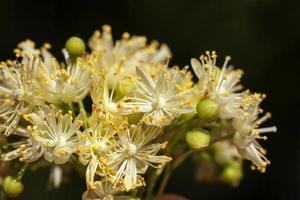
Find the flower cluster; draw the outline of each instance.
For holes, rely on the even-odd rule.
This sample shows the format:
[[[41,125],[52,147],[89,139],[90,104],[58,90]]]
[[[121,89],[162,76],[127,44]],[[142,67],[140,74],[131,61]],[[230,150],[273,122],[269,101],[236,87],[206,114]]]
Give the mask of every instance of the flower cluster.
[[[220,67],[217,62],[217,55],[214,51],[207,52],[198,59],[191,59],[191,71],[188,65],[182,68],[177,66],[171,67],[167,66],[172,55],[168,47],[155,41],[148,43],[144,36],[131,36],[125,32],[121,39],[114,42],[110,26],[104,25],[102,32],[96,31],[88,42],[91,51],[86,51],[84,42],[78,37],[69,38],[63,51],[65,62],[59,62],[50,52],[51,45],[46,44],[36,49],[34,42],[27,40],[20,43],[15,51],[16,59],[0,62],[0,127],[3,153],[0,158],[4,161],[11,161],[17,159],[30,167],[42,161],[53,168],[52,178],[56,188],[60,184],[63,168],[67,165],[71,165],[80,173],[85,175],[86,189],[82,197],[83,200],[147,198],[153,198],[153,187],[165,166],[171,165],[173,169],[191,153],[202,151],[200,165],[206,162],[204,158],[208,151],[213,153],[206,157],[206,161],[215,162],[224,167],[231,163],[239,163],[234,169],[241,166],[242,159],[251,160],[254,168],[264,172],[269,162],[265,155],[266,151],[259,145],[258,140],[267,138],[261,134],[276,131],[276,127],[259,128],[260,124],[270,117],[270,113],[260,116],[263,111],[259,106],[265,95],[243,90],[240,81],[243,72],[227,65],[231,57],[226,57],[224,62]],[[232,179],[229,169],[222,174],[225,181]],[[148,192],[144,193],[139,189],[146,186]],[[9,197],[11,191],[4,188]],[[20,181],[20,172],[15,181]],[[164,190],[162,185],[158,195]],[[22,167],[21,174],[25,171]]]

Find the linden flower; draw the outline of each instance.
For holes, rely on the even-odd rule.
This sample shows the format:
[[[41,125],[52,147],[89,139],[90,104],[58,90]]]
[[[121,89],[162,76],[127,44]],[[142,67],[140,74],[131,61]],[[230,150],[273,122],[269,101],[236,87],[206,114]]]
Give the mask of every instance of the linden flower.
[[[134,36],[130,37],[129,33],[124,33],[122,39],[118,40],[114,43],[111,32],[111,27],[107,25],[104,25],[102,34],[100,31],[96,31],[89,41],[89,45],[92,51],[95,61],[96,71],[103,69],[107,74],[109,79],[108,82],[110,90],[114,84],[125,77],[131,74],[135,74],[135,67],[140,66],[142,62],[145,69],[151,70],[151,63],[164,63],[170,58],[171,54],[169,48],[165,45],[158,46],[160,45],[156,42],[152,42],[151,44],[147,45],[147,39],[142,36]]]
[[[265,136],[260,136],[260,134],[271,132],[276,132],[277,130],[275,126],[262,128],[258,126],[272,116],[269,112],[259,119],[258,115],[263,112],[262,111],[259,106],[263,99],[265,95],[257,94],[249,95],[244,99],[243,104],[244,108],[247,113],[241,118],[237,118],[233,120],[233,125],[236,130],[236,133],[233,140],[238,149],[238,150],[242,157],[251,161],[256,168],[264,173],[266,166],[270,163],[265,156],[266,152],[257,141],[256,139],[262,139],[266,140],[268,138]]]
[[[87,166],[86,173],[86,177],[87,187],[92,189],[95,180],[95,176],[104,176],[108,174],[114,173],[110,171],[107,166],[107,160],[111,158],[106,156],[111,153],[116,143],[114,136],[117,132],[123,131],[123,127],[127,124],[126,120],[118,115],[113,115],[109,113],[97,113],[94,110],[92,115],[89,121],[89,127],[80,135],[77,155],[78,153],[80,163]]]
[[[143,129],[140,125],[131,125],[130,128],[118,134],[119,138],[116,148],[112,153],[108,155],[108,166],[116,171],[114,178],[114,180],[123,182],[124,186],[127,191],[136,187],[141,184],[144,180],[138,178],[138,174],[144,174],[149,166],[159,168],[167,162],[171,161],[171,158],[166,156],[160,155],[156,155],[159,151],[161,149],[165,147],[167,143],[149,143],[159,136],[161,129],[157,127],[147,127]]]
[[[241,103],[243,96],[243,92],[237,92],[243,88],[239,83],[242,74],[242,70],[233,70],[231,67],[227,68],[228,61],[230,60],[230,57],[226,57],[225,61],[221,69],[216,66],[216,60],[217,56],[214,50],[210,56],[210,52],[206,52],[206,56],[202,55],[200,58],[200,61],[196,59],[191,59],[191,64],[194,71],[199,80],[198,85],[201,91],[206,97],[211,99],[215,101],[219,105],[220,109],[219,114],[221,118],[227,118],[238,117],[244,113],[241,108]]]
[[[43,154],[45,159],[50,162],[54,162],[57,164],[62,164],[68,161],[71,154],[75,152],[77,149],[78,138],[81,133],[80,128],[83,123],[83,114],[79,114],[75,120],[73,119],[71,110],[68,114],[63,114],[61,110],[56,111],[54,106],[43,106],[41,109],[34,113],[28,114],[23,117],[32,124],[32,126],[28,126],[28,130],[30,130],[33,140],[35,141],[45,149]]]
[[[13,134],[16,135],[20,136],[23,138],[19,141],[14,143],[10,143],[6,146],[8,147],[12,147],[15,149],[1,155],[1,159],[5,161],[9,161],[18,158],[22,162],[26,161],[27,162],[34,162],[40,158],[43,155],[44,151],[44,147],[33,138],[28,130],[22,128],[18,128],[14,130]]]
[[[43,87],[43,94],[48,102],[53,103],[63,102],[68,104],[72,102],[78,102],[82,100],[86,96],[90,89],[91,77],[92,77],[91,72],[93,67],[90,61],[79,58],[74,62],[67,62],[67,68],[60,65],[56,59],[45,49],[42,49],[42,56],[45,64],[41,66],[40,71],[41,75],[41,83]],[[65,57],[67,61],[69,60],[67,52],[64,51]]]
[[[94,187],[87,190],[87,192],[86,190],[82,196],[82,200],[128,200],[132,198],[129,196],[123,196],[117,195],[121,192],[121,187],[119,184],[117,188],[116,186],[110,179],[106,177],[101,180],[102,181],[97,181],[94,183]]]
[[[195,105],[198,101],[199,97],[196,92],[191,86],[191,74],[185,70],[181,71],[177,69],[172,69],[160,73],[157,79],[153,79],[140,68],[136,68],[137,74],[141,80],[136,82],[136,88],[132,90],[131,96],[125,98],[126,102],[121,105],[120,112],[126,114],[136,113],[139,112],[144,113],[144,120],[148,125],[161,126],[169,125],[173,119],[181,114],[195,112]]]
[[[38,70],[41,65],[41,60],[38,58],[23,56],[21,63],[8,61],[7,63],[2,62],[0,65],[0,119],[1,123],[0,130],[2,133],[3,131],[5,135],[9,135],[17,126],[20,118],[22,114],[30,112],[34,106],[43,104],[43,99],[41,95],[40,89],[40,85],[38,82]]]
[[[106,154],[110,152],[113,144],[113,140],[111,140],[112,134],[111,130],[107,128],[105,131],[101,125],[94,128],[87,129],[80,138],[79,153],[79,160],[83,165],[87,165],[86,172],[86,178],[87,188],[93,188],[95,183],[95,176],[98,175],[103,176],[107,173],[106,161],[107,159]]]

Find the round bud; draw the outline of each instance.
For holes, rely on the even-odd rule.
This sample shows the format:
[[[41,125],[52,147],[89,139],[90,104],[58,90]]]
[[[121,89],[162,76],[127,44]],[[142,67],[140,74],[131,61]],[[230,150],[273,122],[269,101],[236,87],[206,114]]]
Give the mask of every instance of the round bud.
[[[195,129],[191,131],[189,131],[186,135],[186,141],[190,148],[202,148],[208,146],[210,142],[211,137],[209,133],[206,131],[202,129]]]
[[[4,192],[8,195],[7,196],[12,198],[17,197],[23,192],[24,188],[23,184],[19,181],[18,181],[14,178],[10,176],[8,176],[4,179],[2,187],[3,187]]]
[[[217,119],[219,112],[219,105],[214,101],[210,99],[204,99],[204,100],[199,102],[196,107],[198,117],[202,120],[206,122],[212,122]]]
[[[72,57],[77,57],[84,53],[86,49],[85,44],[85,43],[81,38],[74,36],[70,38],[66,41],[65,47],[67,51],[70,55]]]
[[[235,185],[239,183],[239,182],[242,177],[242,171],[241,164],[237,162],[229,162],[231,163],[227,164],[223,170],[222,175],[221,173],[221,178],[224,182]]]

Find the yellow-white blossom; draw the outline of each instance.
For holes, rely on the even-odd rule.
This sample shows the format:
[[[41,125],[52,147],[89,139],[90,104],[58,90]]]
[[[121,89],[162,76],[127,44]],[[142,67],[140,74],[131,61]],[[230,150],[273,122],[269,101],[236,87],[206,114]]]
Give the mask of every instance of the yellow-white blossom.
[[[63,114],[61,110],[57,110],[52,106],[43,106],[41,109],[33,113],[27,114],[24,115],[24,118],[29,121],[32,125],[27,127],[28,131],[22,134],[28,139],[12,145],[16,148],[16,149],[3,155],[3,160],[10,160],[15,158],[20,157],[20,160],[25,161],[31,162],[36,160],[43,156],[47,161],[56,163],[57,164],[62,164],[68,161],[71,155],[77,151],[78,138],[81,133],[80,128],[83,124],[83,118],[82,114],[78,115],[76,119],[73,119],[71,111],[67,114]]]
[[[191,64],[195,73],[199,80],[198,83],[199,90],[202,92],[205,97],[213,100],[218,103],[220,108],[219,112],[220,118],[227,118],[238,117],[243,114],[241,107],[241,105],[243,94],[242,92],[239,92],[242,88],[240,84],[239,84],[242,73],[242,70],[233,70],[233,68],[227,66],[230,59],[230,57],[226,57],[222,67],[220,69],[217,65],[217,56],[214,51],[211,53],[206,51],[206,55],[202,55],[199,60],[194,58],[191,60]]]
[[[22,114],[30,112],[35,105],[41,105],[44,101],[44,100],[41,94],[41,89],[40,84],[38,80],[38,71],[41,65],[41,59],[31,56],[31,57],[24,55],[23,60],[22,58],[21,62],[16,61],[12,61],[4,62],[0,63],[0,120],[2,123],[0,127],[0,131],[5,133],[5,135],[9,135],[17,126],[22,115]]]
[[[267,139],[260,134],[277,131],[275,126],[262,128],[258,127],[270,117],[269,113],[261,117],[262,110],[260,104],[265,95],[242,91],[240,80],[243,72],[227,65],[231,57],[226,57],[222,67],[217,65],[217,56],[215,52],[207,52],[198,59],[191,59],[191,65],[198,79],[194,81],[192,73],[187,66],[181,69],[177,66],[167,67],[171,54],[168,47],[155,41],[148,43],[145,36],[131,36],[127,33],[123,34],[121,39],[113,41],[110,27],[105,25],[102,32],[96,31],[89,41],[90,51],[86,50],[84,40],[78,37],[70,37],[62,51],[64,58],[63,62],[56,59],[50,52],[50,44],[45,44],[40,48],[36,48],[34,42],[27,40],[20,43],[14,51],[17,59],[0,62],[0,132],[5,134],[0,137],[1,160],[6,161],[17,159],[21,162],[26,162],[14,178],[7,176],[4,191],[19,194],[24,190],[20,181],[29,164],[34,168],[41,165],[51,167],[50,182],[56,189],[62,182],[62,168],[72,166],[81,174],[85,174],[86,190],[82,196],[82,200],[124,200],[144,198],[149,199],[160,198],[151,193],[161,173],[165,175],[159,193],[161,193],[170,174],[185,159],[195,151],[190,150],[186,152],[188,145],[192,148],[202,148],[203,152],[199,154],[201,161],[205,161],[203,168],[206,177],[211,177],[215,172],[215,166],[220,166],[221,179],[230,183],[237,183],[242,175],[241,166],[243,159],[250,160],[255,168],[263,172],[269,163],[265,155],[265,150],[258,144],[258,139]],[[139,196],[141,187],[146,187],[145,196]],[[169,167],[167,163],[172,160],[171,155],[175,160]],[[10,183],[19,183],[9,188]],[[171,143],[166,150],[167,141]],[[162,173],[165,166],[168,168]]]
[[[117,181],[122,179],[124,186],[127,191],[137,187],[139,181],[138,176],[140,174],[144,174],[149,166],[157,168],[161,167],[167,162],[171,161],[171,158],[163,155],[156,155],[159,151],[161,149],[165,147],[167,143],[154,143],[153,140],[159,136],[162,130],[158,127],[150,127],[148,126],[144,128],[140,125],[131,125],[128,129],[118,134],[117,144],[113,152],[109,156],[108,162],[108,166],[116,171],[114,178]]]
[[[160,73],[157,78],[153,78],[146,72],[139,68],[135,68],[140,79],[136,83],[136,88],[133,89],[131,96],[125,97],[126,101],[121,107],[121,113],[127,114],[136,113],[144,113],[144,122],[149,125],[162,126],[169,125],[175,117],[185,113],[195,112],[195,105],[199,98],[196,90],[191,87],[191,74],[185,70],[171,69]]]
[[[253,162],[253,167],[263,172],[264,172],[266,167],[270,162],[265,156],[266,152],[261,146],[256,139],[262,139],[266,140],[268,138],[265,136],[261,136],[261,134],[272,132],[276,132],[277,130],[275,126],[269,127],[259,128],[260,124],[264,122],[271,117],[271,113],[267,113],[262,117],[258,116],[263,112],[259,106],[265,96],[257,93],[252,95],[248,94],[243,101],[243,105],[246,113],[242,118],[235,118],[233,121],[233,125],[236,131],[236,133],[233,140],[238,149],[238,150],[242,157],[249,160]]]
[[[111,27],[107,25],[103,25],[103,32],[96,31],[89,41],[89,45],[92,51],[94,57],[95,63],[96,71],[103,70],[107,73],[108,79],[108,83],[110,88],[125,77],[129,75],[135,74],[135,67],[143,65],[144,69],[151,71],[152,63],[166,63],[171,55],[169,48],[165,45],[158,46],[160,45],[156,42],[153,42],[147,45],[147,39],[143,36],[131,36],[127,33],[123,33],[122,39],[114,41],[111,32]]]
[[[93,71],[93,65],[91,61],[78,57],[75,62],[68,61],[69,58],[67,52],[64,51],[67,63],[66,67],[58,63],[58,62],[46,49],[42,49],[42,55],[44,63],[40,69],[40,73],[42,88],[42,92],[44,97],[48,102],[52,103],[56,103],[63,102],[68,104],[72,102],[78,102],[82,100],[86,96],[90,90],[90,85],[92,76],[91,72]]]

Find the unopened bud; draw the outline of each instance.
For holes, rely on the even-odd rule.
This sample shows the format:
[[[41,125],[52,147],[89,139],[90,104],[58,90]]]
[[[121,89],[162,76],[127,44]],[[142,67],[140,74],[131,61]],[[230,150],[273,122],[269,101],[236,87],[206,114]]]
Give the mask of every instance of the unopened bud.
[[[240,180],[242,177],[242,169],[241,164],[235,161],[234,162],[230,162],[230,163],[226,165],[222,173],[221,178],[224,182],[234,185],[238,184]]]
[[[77,57],[84,53],[86,49],[85,44],[85,43],[81,38],[73,36],[74,37],[69,38],[66,42],[65,47],[67,51],[70,55],[70,56],[74,58],[75,57]]]
[[[10,176],[8,176],[4,179],[2,187],[3,187],[4,192],[8,195],[7,196],[12,198],[17,197],[23,192],[24,188],[23,184],[21,182]]]
[[[188,145],[192,148],[201,148],[205,147],[209,145],[211,136],[210,135],[208,132],[202,129],[195,129],[191,131],[189,131],[186,135],[186,141]]]
[[[210,99],[206,99],[204,100],[199,102],[196,107],[197,111],[197,114],[200,119],[206,122],[212,122],[217,119],[219,112],[219,105],[214,101]]]

